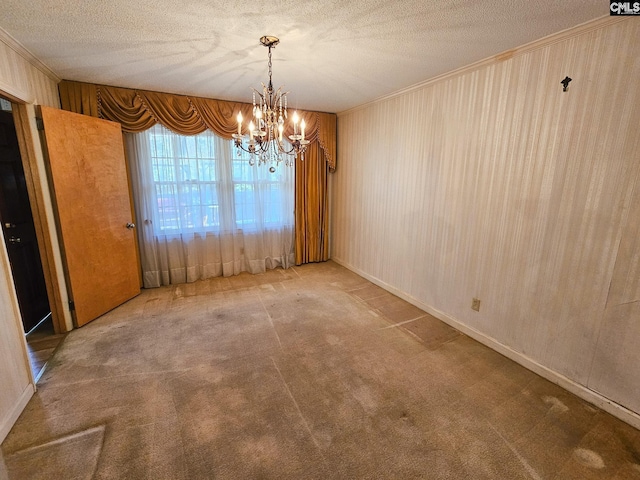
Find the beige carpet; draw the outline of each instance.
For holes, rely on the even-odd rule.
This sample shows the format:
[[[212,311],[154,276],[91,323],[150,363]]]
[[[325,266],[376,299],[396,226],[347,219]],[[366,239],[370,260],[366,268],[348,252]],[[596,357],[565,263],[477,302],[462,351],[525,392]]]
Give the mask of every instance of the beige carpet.
[[[184,479],[640,479],[640,433],[338,265],[328,262],[252,276],[243,275],[145,291],[139,297],[67,336],[41,380],[38,391],[3,444],[4,464],[10,478]]]

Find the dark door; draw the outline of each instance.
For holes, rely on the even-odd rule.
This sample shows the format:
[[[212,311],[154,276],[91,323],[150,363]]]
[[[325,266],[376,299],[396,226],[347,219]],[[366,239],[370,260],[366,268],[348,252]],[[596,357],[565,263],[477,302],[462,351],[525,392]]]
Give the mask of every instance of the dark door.
[[[37,324],[50,312],[44,277],[25,180],[12,112],[0,111],[0,221],[11,267],[25,332],[29,332]]]

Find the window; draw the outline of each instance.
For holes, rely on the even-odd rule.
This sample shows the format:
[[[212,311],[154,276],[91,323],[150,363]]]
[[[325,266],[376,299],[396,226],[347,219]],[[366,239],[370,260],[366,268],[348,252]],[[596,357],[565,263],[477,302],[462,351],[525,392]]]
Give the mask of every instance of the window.
[[[252,231],[263,229],[274,229],[293,225],[293,195],[294,169],[281,164],[274,173],[270,173],[267,166],[250,166],[248,153],[237,151],[232,141],[222,139],[209,131],[193,136],[178,135],[157,124],[145,132],[148,140],[150,167],[153,180],[149,200],[153,203],[154,217],[153,222],[155,234],[174,234],[186,232],[216,232],[237,230]]]

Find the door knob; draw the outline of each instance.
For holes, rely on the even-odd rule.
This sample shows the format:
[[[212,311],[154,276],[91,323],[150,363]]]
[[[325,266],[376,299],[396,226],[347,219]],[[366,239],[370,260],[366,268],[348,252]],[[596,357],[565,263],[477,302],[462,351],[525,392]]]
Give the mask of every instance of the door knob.
[[[18,237],[11,236],[8,241],[13,244],[20,243],[21,243],[21,239],[22,238]]]
[[[135,224],[130,222],[126,224],[126,228],[131,229],[135,228]]]

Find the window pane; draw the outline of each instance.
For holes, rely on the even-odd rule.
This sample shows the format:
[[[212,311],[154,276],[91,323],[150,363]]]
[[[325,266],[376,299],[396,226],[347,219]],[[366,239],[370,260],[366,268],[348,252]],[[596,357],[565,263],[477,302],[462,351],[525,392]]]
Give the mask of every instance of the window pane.
[[[160,224],[158,227],[163,230],[176,230],[179,228],[180,224],[178,216],[178,206],[176,200],[176,193],[174,185],[160,184],[156,184],[157,200],[157,204]]]
[[[249,164],[249,160],[247,155],[247,158],[237,158],[233,160],[233,181],[245,181],[253,179],[253,173],[252,168]]]
[[[212,184],[201,184],[200,193],[200,203],[203,207],[202,212],[203,217],[202,222],[203,227],[220,227],[219,208],[218,197],[217,192],[218,188],[216,184],[210,183]]]
[[[212,159],[215,157],[214,152],[214,142],[207,138],[200,135],[195,137],[197,142],[197,156],[200,158],[205,158]]]
[[[236,224],[239,228],[243,227],[254,226],[256,222],[256,212],[257,208],[255,191],[253,185],[244,183],[237,183],[234,187],[235,210],[236,214]]]
[[[199,180],[204,181],[216,181],[216,167],[214,159],[204,159],[199,161]]]
[[[173,162],[171,160],[160,158],[152,159],[152,166],[154,181],[159,182],[169,182],[174,181],[175,177],[175,170]]]
[[[191,181],[197,181],[198,177],[198,165],[196,159],[188,158],[179,158],[179,180],[188,182]]]

